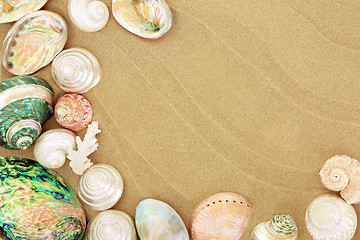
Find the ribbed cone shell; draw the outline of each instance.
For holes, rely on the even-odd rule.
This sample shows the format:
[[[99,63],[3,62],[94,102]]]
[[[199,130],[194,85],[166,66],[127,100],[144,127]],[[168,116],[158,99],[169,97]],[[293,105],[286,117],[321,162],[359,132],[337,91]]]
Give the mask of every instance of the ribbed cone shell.
[[[244,233],[250,221],[252,211],[249,203],[240,195],[233,193],[228,193],[218,193],[211,196],[204,201],[197,207],[192,216],[190,223],[190,230],[192,239],[197,240],[223,239],[230,240],[238,240]]]

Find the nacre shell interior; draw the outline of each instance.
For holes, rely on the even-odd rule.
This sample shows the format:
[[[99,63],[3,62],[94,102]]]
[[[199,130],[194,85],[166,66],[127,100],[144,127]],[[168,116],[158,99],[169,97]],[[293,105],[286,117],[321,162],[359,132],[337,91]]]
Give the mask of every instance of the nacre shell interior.
[[[29,13],[38,10],[42,7],[44,6],[47,1],[48,0],[0,0],[0,23],[4,23],[16,21],[17,20]]]
[[[15,75],[26,75],[34,73],[51,62],[54,58],[63,48],[67,39],[67,26],[63,18],[58,14],[47,11],[38,11],[27,15],[14,24],[7,34],[3,43],[1,57],[4,67],[11,73]]]
[[[81,239],[84,233],[86,225],[86,217],[82,206],[77,198],[75,193],[60,175],[53,171],[45,168],[33,160],[13,157],[4,158],[0,157],[0,178],[1,182],[0,191],[0,228],[9,239],[65,239],[69,240]]]
[[[161,0],[112,0],[112,8],[113,14],[115,18],[124,28],[133,33],[141,37],[151,39],[155,39],[159,38],[164,34],[171,28],[172,22],[172,13],[165,1]]]

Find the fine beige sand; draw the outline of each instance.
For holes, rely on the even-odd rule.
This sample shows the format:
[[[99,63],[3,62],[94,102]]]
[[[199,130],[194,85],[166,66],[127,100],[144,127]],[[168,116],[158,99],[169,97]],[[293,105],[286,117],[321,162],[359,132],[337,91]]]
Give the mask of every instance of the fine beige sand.
[[[330,192],[322,186],[318,173],[323,163],[334,154],[346,154],[360,160],[360,40],[360,3],[355,1],[343,1],[279,0],[257,1],[251,0],[229,1],[211,0],[183,1],[167,0],[174,16],[172,29],[159,40],[145,40],[130,33],[121,27],[112,16],[104,29],[96,33],[85,33],[76,28],[70,21],[67,11],[67,0],[50,0],[43,8],[60,14],[68,21],[69,35],[66,47],[85,47],[97,56],[104,72],[99,85],[84,95],[91,101],[95,112],[94,119],[98,121],[102,132],[99,136],[99,150],[90,156],[95,163],[109,163],[118,169],[124,178],[125,186],[123,196],[115,208],[123,210],[134,216],[137,204],[144,198],[155,198],[166,202],[179,212],[187,225],[196,205],[211,194],[223,191],[232,191],[241,194],[253,205],[253,217],[243,239],[250,239],[250,232],[256,224],[268,220],[276,213],[288,213],[293,215],[300,229],[300,239],[311,239],[305,226],[304,217],[307,206],[313,199],[321,194]],[[57,98],[64,94],[51,79],[50,65],[33,75],[47,80],[55,90]],[[33,147],[25,151],[0,150],[1,156],[17,156],[33,158]],[[67,163],[59,172],[77,189],[78,177],[72,173]],[[0,24],[1,42],[12,24]],[[44,126],[45,130],[59,127],[53,117]],[[2,67],[1,81],[12,76]],[[104,0],[110,10],[112,0]],[[88,211],[88,219],[97,213]],[[360,207],[355,205],[356,212],[360,215]],[[360,239],[359,230],[353,239]]]

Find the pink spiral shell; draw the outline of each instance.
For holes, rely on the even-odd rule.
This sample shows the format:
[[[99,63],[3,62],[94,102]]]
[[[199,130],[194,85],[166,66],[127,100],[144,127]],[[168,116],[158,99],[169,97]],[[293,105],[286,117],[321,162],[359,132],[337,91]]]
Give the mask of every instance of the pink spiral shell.
[[[250,221],[252,212],[250,205],[243,197],[235,193],[225,192],[223,193],[218,193],[211,196],[198,205],[192,216],[190,228],[191,236],[193,240],[227,239],[228,240],[238,240],[244,233]]]
[[[92,108],[89,101],[84,97],[78,94],[66,94],[60,98],[57,102],[55,106],[55,118],[58,123],[63,127],[68,129],[74,132],[80,132],[86,129],[87,126],[92,122],[93,112]]]

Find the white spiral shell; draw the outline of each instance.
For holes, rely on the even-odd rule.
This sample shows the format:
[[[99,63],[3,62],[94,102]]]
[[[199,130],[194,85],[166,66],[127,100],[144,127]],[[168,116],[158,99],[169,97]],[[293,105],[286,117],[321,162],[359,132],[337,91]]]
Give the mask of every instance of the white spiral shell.
[[[64,129],[55,129],[47,131],[41,135],[35,144],[34,151],[35,159],[42,165],[47,168],[53,169],[60,168],[65,162],[67,156],[67,152],[69,148],[73,149],[77,146],[75,141],[76,135],[72,132],[68,130]]]
[[[122,194],[123,190],[123,180],[119,172],[115,168],[108,164],[95,164],[86,171],[81,177],[79,181],[78,194],[80,199],[85,206],[93,210],[97,211],[101,211],[109,209],[115,205],[119,200]]]
[[[307,228],[311,235],[314,240],[348,240],[352,239],[356,230],[357,224],[357,218],[356,213],[353,207],[338,196],[327,194],[318,197],[310,203],[306,211],[305,220]]]
[[[89,51],[85,49],[81,48],[72,48],[62,51],[54,60],[52,66],[52,77],[59,87],[61,89],[67,92],[76,93],[84,93],[88,91],[99,83],[102,73],[100,65],[96,57]]]
[[[122,211],[114,210],[108,210],[103,212],[102,212],[97,215],[91,219],[87,227],[85,235],[84,240],[137,240],[136,232],[133,220],[128,214]]]
[[[81,30],[87,32],[95,32],[100,30],[107,24],[109,17],[109,11],[106,5],[102,1],[94,0],[69,0],[68,5],[68,9],[70,18],[73,23]]]

